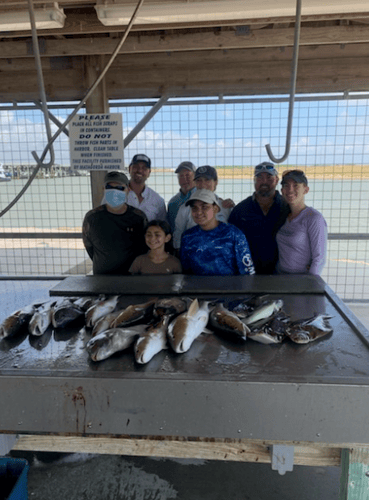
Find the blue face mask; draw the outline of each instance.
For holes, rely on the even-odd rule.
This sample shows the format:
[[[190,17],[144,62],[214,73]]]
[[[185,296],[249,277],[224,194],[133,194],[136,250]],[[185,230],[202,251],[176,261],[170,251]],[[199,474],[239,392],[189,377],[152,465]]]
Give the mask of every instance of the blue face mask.
[[[124,191],[119,190],[115,189],[107,189],[109,190],[105,190],[105,200],[108,205],[113,208],[117,208],[124,204],[126,201],[126,192]]]

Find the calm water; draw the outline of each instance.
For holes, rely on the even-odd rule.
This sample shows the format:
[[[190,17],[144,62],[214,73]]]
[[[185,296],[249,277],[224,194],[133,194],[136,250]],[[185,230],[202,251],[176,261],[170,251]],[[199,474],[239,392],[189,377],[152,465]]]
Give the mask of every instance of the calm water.
[[[91,208],[90,177],[64,177],[51,179],[36,179],[25,194],[13,208],[0,219],[0,230],[11,231],[18,228],[22,231],[58,230],[63,232],[69,230],[80,231],[84,215]],[[310,182],[310,191],[306,198],[306,202],[322,212],[326,219],[330,233],[369,233],[369,181],[333,180],[316,180]],[[0,240],[0,254],[4,257],[0,261],[0,274],[56,274],[69,273],[71,268],[84,262],[87,257],[81,241],[73,242],[79,249],[74,249],[63,243],[56,241],[52,245],[49,240],[28,242],[23,240],[7,249],[9,240]],[[322,276],[339,296],[346,299],[363,300],[369,299],[369,240],[329,240],[327,263]],[[223,198],[230,197],[237,203],[254,192],[252,180],[243,180],[221,179],[216,192]],[[163,196],[167,202],[178,190],[177,177],[172,173],[160,174],[150,176],[149,185]],[[0,183],[0,208],[4,209],[25,184],[26,180],[13,180]],[[86,269],[80,268],[77,273],[86,273]]]
[[[84,215],[91,207],[90,177],[65,177],[49,179],[36,179],[15,206],[0,219],[0,227],[5,229],[20,228],[59,229],[64,230],[68,228],[80,228]],[[313,206],[323,214],[327,221],[330,233],[369,233],[369,180],[311,180],[310,185],[310,191],[306,198],[307,204]],[[223,198],[231,198],[237,203],[253,192],[253,180],[229,179],[220,179],[217,189],[217,194]],[[161,174],[152,174],[149,180],[149,186],[159,192],[164,198],[168,202],[171,197],[179,191],[176,177],[173,173]],[[0,208],[3,209],[16,195],[24,185],[27,180],[14,180],[0,183]]]

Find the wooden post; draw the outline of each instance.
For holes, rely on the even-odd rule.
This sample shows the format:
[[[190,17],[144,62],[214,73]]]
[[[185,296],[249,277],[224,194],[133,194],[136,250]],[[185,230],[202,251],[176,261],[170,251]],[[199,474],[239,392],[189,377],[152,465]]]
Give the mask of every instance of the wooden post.
[[[105,78],[103,80],[86,103],[86,110],[88,114],[99,113],[109,113],[109,105],[106,90]],[[104,67],[104,56],[97,55],[85,56],[85,71],[87,87],[90,88],[96,80]],[[93,208],[100,205],[104,192],[103,180],[106,172],[105,170],[96,170],[91,172],[91,186],[92,204]]]
[[[341,459],[342,469],[340,495],[340,500],[369,500],[369,448],[356,448],[354,449],[346,449],[342,450],[342,457]]]

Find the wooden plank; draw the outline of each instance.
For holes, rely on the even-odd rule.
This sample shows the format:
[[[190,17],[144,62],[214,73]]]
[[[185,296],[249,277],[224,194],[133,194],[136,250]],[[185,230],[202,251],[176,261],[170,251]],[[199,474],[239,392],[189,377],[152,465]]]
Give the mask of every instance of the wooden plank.
[[[369,497],[369,448],[352,448],[342,450],[342,471],[340,489],[340,500],[367,500]]]
[[[79,452],[86,453],[112,454],[125,455],[182,458],[194,458],[199,459],[267,463],[271,463],[270,450],[271,443],[261,441],[243,440],[238,441],[215,439],[210,440],[202,439],[191,440],[170,438],[151,439],[88,437],[21,435],[12,450],[23,451],[53,451],[73,453]],[[320,466],[339,466],[341,462],[341,448],[305,443],[294,443],[295,450],[293,462],[297,465]]]
[[[156,98],[166,93],[175,96],[230,95],[281,94],[289,92],[291,68],[291,49],[272,49],[259,49],[178,53],[172,56],[165,53],[119,55],[106,76],[106,91],[109,99],[135,98]],[[364,91],[369,89],[369,43],[341,47],[333,46],[323,46],[319,48],[301,47],[297,79],[297,93],[324,92]],[[62,64],[59,70],[56,58],[45,61],[44,77],[48,101],[81,99],[85,95],[87,86],[84,77],[84,67],[80,58],[74,59],[72,67],[64,69]],[[38,98],[37,76],[30,59],[14,59],[15,64],[9,64],[6,60],[0,59],[0,102],[7,102],[14,100],[29,100]],[[22,70],[22,61],[26,61],[27,80],[23,77],[25,69]]]
[[[87,113],[109,113],[109,104],[106,91],[106,80],[104,78],[86,103],[86,109]],[[106,64],[103,55],[93,55],[85,57],[85,70],[86,84],[88,89],[91,88],[101,73]],[[104,194],[104,184],[103,182],[106,172],[105,170],[95,170],[91,172],[90,180],[91,184],[92,207],[94,208],[100,205]]]
[[[292,47],[294,42],[294,28],[285,28],[283,29],[251,29],[247,34],[239,36],[235,30],[200,33],[189,32],[185,33],[157,34],[130,34],[120,52],[121,54],[167,52],[178,52],[208,50],[222,50],[275,47]],[[41,57],[111,54],[117,46],[117,39],[106,37],[87,37],[77,38],[60,40],[44,39],[42,47]],[[315,46],[333,44],[353,44],[369,42],[369,26],[363,25],[339,26],[301,28],[300,41],[300,46],[311,45]],[[28,41],[2,41],[1,59],[35,57]]]
[[[121,33],[125,31],[125,26],[105,26],[99,21],[93,8],[88,8],[70,9],[66,12],[67,16],[63,28],[43,30],[39,33],[45,36],[54,35],[58,36],[87,34],[110,33]],[[134,24],[131,31],[145,31],[181,29],[207,27],[236,26],[268,24],[284,23],[289,24],[295,22],[295,15],[284,16],[250,17],[245,16],[245,19],[204,21],[185,23],[174,23],[150,26],[146,25]],[[313,14],[302,15],[302,23],[311,22],[333,21],[340,19],[358,20],[369,18],[369,9],[368,12],[347,12],[335,13]],[[1,38],[29,38],[31,35],[31,31],[25,31],[7,32],[1,32]],[[85,7],[87,3],[83,0],[71,0],[67,3],[75,4],[71,6],[77,6],[80,2]],[[1,3],[15,3],[8,0],[2,0]],[[63,7],[64,2],[59,2],[60,6]]]

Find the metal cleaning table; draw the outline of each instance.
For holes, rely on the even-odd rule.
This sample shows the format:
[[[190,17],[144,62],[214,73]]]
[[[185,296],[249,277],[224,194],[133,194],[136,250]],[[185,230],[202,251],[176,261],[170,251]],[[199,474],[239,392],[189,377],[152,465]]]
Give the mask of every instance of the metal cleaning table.
[[[84,347],[89,335],[80,332],[81,324],[61,330],[49,331],[40,338],[24,336],[0,342],[0,433],[22,435],[13,448],[21,449],[95,452],[160,456],[181,456],[213,459],[269,462],[282,473],[291,468],[293,463],[309,465],[339,465],[343,461],[346,495],[354,490],[348,479],[353,469],[364,476],[356,484],[367,481],[369,438],[367,421],[369,413],[369,333],[319,276],[267,276],[197,277],[174,275],[129,277],[87,276],[69,277],[50,288],[50,296],[77,296],[95,294],[122,294],[121,305],[145,302],[155,296],[185,296],[226,300],[226,304],[254,294],[267,294],[284,300],[284,311],[294,319],[308,317],[318,312],[330,314],[333,334],[306,345],[297,345],[288,341],[275,345],[262,345],[250,340],[241,344],[210,334],[201,335],[186,354],[177,354],[168,349],[158,354],[146,365],[136,365],[131,348],[101,362],[91,362]],[[14,303],[8,294],[7,301],[0,310],[0,321],[25,303]],[[27,293],[27,303],[40,298],[36,289]]]

